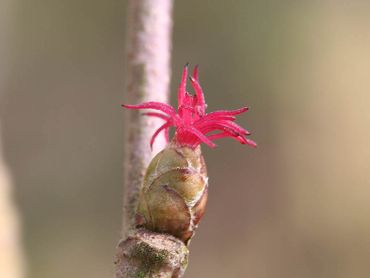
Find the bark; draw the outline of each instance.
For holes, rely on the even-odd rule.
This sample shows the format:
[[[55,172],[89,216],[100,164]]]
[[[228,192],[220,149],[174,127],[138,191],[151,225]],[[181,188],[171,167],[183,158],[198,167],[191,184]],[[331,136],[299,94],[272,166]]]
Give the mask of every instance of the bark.
[[[0,278],[21,278],[25,276],[25,265],[22,242],[21,241],[20,217],[15,203],[13,197],[14,188],[10,172],[4,156],[2,142],[2,135],[0,129]],[[2,0],[0,3],[0,53],[0,99],[6,90],[6,85],[9,79],[12,65],[12,54],[14,38],[13,38],[15,23],[17,3],[11,0]]]
[[[170,75],[170,37],[172,24],[171,20],[172,0],[129,0],[128,17],[127,44],[127,94],[125,98],[125,103],[135,104],[150,101],[168,102],[168,95]],[[153,117],[143,117],[139,111],[129,111],[126,123],[127,145],[126,145],[124,193],[124,215],[123,236],[127,236],[130,229],[133,225],[134,217],[134,213],[136,209],[138,194],[146,168],[154,154],[165,146],[165,140],[163,134],[160,134],[157,139],[152,152],[149,146],[150,139],[155,130],[158,128],[162,121]]]
[[[150,139],[152,135],[162,122],[154,117],[144,117],[137,111],[129,111],[125,127],[127,138],[124,174],[124,213],[122,239],[117,248],[116,263],[116,277],[181,277],[187,263],[188,249],[181,241],[167,234],[159,234],[144,230],[135,230],[135,218],[138,196],[146,169],[153,156],[164,147],[166,143],[163,134],[158,137],[151,152],[149,145]],[[127,95],[125,99],[125,103],[135,104],[150,101],[157,101],[168,103],[168,95],[170,75],[170,57],[172,22],[172,0],[130,0],[128,9],[127,42]]]
[[[182,241],[172,236],[153,232],[145,230],[137,230],[134,234],[130,236],[125,240],[119,243],[117,256],[115,262],[117,266],[116,278],[133,277],[173,278],[182,277],[187,265],[188,259],[188,250]]]
[[[19,278],[24,277],[24,264],[22,250],[20,242],[20,232],[18,212],[14,204],[12,196],[12,189],[10,175],[2,157],[1,142],[1,137],[0,139],[0,249],[0,277],[15,278]]]

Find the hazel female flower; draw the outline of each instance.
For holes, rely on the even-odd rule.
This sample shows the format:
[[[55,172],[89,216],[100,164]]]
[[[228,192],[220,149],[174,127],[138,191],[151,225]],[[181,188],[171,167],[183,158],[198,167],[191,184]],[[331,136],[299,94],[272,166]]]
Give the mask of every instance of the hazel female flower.
[[[226,137],[232,137],[241,143],[256,147],[256,143],[248,138],[249,132],[234,122],[236,120],[235,116],[247,111],[247,106],[236,110],[221,110],[206,114],[206,105],[202,88],[199,83],[198,66],[194,68],[193,74],[190,78],[191,84],[195,92],[195,96],[186,91],[186,87],[188,71],[188,67],[186,65],[183,70],[181,82],[178,91],[178,111],[168,104],[157,102],[148,102],[136,105],[121,105],[129,109],[150,109],[162,112],[150,112],[143,114],[148,116],[157,117],[164,120],[164,124],[159,127],[153,135],[150,141],[151,147],[159,133],[165,131],[167,142],[169,139],[169,129],[174,126],[176,130],[174,138],[174,142],[180,146],[186,146],[194,149],[202,142],[211,147],[215,147],[214,140]]]
[[[136,227],[142,227],[155,232],[168,233],[182,240],[185,244],[189,243],[204,213],[208,195],[208,179],[206,166],[199,146],[202,142],[214,148],[213,140],[225,137],[232,137],[241,143],[255,147],[256,143],[246,138],[250,133],[235,123],[235,116],[247,111],[246,107],[235,110],[224,110],[207,113],[203,92],[199,83],[198,67],[194,68],[193,76],[189,78],[196,95],[189,94],[186,90],[186,83],[188,72],[187,66],[185,66],[178,92],[178,112],[170,105],[157,102],[148,102],[137,105],[122,105],[129,109],[153,109],[161,112],[149,112],[144,115],[161,118],[166,122],[155,131],[150,141],[151,146],[160,132],[164,131],[168,140],[170,127],[175,127],[175,134],[172,142],[154,157],[147,168],[138,200],[138,205],[136,213]]]

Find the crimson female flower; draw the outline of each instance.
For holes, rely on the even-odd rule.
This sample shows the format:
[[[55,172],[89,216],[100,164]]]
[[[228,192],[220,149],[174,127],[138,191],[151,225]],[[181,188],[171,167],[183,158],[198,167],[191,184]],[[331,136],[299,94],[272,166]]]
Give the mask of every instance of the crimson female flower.
[[[160,132],[164,131],[168,142],[169,138],[169,129],[175,126],[175,130],[174,142],[181,146],[186,146],[194,149],[202,142],[211,147],[215,147],[214,140],[226,137],[232,137],[241,143],[256,147],[256,143],[246,137],[251,134],[245,129],[235,123],[235,116],[247,111],[247,106],[236,110],[221,110],[206,114],[206,105],[203,92],[199,82],[198,66],[194,67],[193,75],[189,78],[196,95],[191,95],[186,89],[188,70],[186,65],[183,70],[182,76],[178,92],[178,111],[168,104],[157,102],[148,102],[136,105],[121,105],[129,109],[150,109],[162,112],[150,112],[143,114],[148,116],[157,117],[164,120],[164,124],[159,127],[153,135],[149,144],[152,146],[156,138]]]
[[[194,68],[193,76],[190,77],[190,82],[196,94],[192,95],[186,91],[186,84],[188,72],[187,65],[183,71],[180,85],[178,91],[178,107],[177,111],[170,105],[158,102],[148,102],[136,105],[122,105],[129,109],[149,109],[156,110],[156,112],[148,112],[144,115],[161,118],[165,122],[154,133],[150,141],[151,146],[160,132],[165,132],[168,141],[170,127],[175,127],[175,134],[172,142],[154,157],[147,168],[138,200],[136,215],[136,226],[145,228],[152,231],[170,234],[180,239],[185,243],[189,243],[204,213],[208,195],[208,179],[206,167],[199,145],[204,143],[211,147],[215,147],[214,140],[225,137],[232,137],[241,143],[255,147],[256,143],[246,137],[251,133],[235,123],[235,116],[247,111],[246,107],[235,110],[223,110],[206,113],[206,106],[202,89],[199,83],[198,67]]]

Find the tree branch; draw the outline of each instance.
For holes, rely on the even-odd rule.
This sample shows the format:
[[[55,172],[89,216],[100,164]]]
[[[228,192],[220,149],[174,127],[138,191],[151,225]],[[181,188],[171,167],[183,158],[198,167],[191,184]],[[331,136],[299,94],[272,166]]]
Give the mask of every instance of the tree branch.
[[[172,26],[171,16],[172,4],[172,0],[130,0],[128,9],[127,60],[127,93],[126,102],[133,104],[149,101],[158,101],[168,103],[168,97],[170,74],[170,38]],[[123,236],[126,237],[130,228],[133,227],[134,215],[136,209],[138,194],[146,168],[155,153],[160,150],[165,146],[164,136],[161,134],[157,139],[152,153],[149,146],[150,139],[155,130],[159,127],[161,120],[143,116],[137,111],[130,111],[128,119],[125,126],[128,136],[125,161],[124,202],[125,205],[124,214]]]
[[[15,188],[11,173],[6,162],[4,151],[1,130],[0,125],[0,277],[15,278],[20,278],[25,277],[25,261],[21,237],[21,226],[19,212],[13,197]],[[16,21],[16,14],[19,4],[11,0],[4,0],[0,2],[0,58],[1,62],[0,69],[0,98],[4,92],[9,91],[6,85],[12,78],[10,77],[14,53],[14,41],[13,34]]]
[[[24,277],[24,264],[22,250],[20,242],[20,232],[18,212],[13,202],[12,197],[13,190],[11,182],[11,178],[8,172],[7,166],[3,160],[1,137],[0,138],[0,244],[1,248],[0,257],[0,277],[19,278]]]
[[[152,152],[149,147],[150,138],[162,121],[153,117],[144,117],[137,111],[130,111],[126,123],[127,141],[124,174],[124,212],[122,240],[119,244],[116,257],[116,278],[131,277],[181,277],[186,267],[187,262],[188,250],[183,242],[167,234],[160,234],[144,230],[135,230],[135,216],[138,196],[146,169],[153,156],[166,145],[164,134],[158,136]],[[168,103],[168,95],[170,75],[170,57],[172,22],[171,16],[172,12],[172,0],[130,0],[128,9],[127,60],[127,92],[126,103],[134,104],[149,101],[157,101]]]
[[[143,229],[144,230],[138,230],[131,236],[118,244],[118,253],[115,262],[117,266],[116,277],[119,278],[128,277],[132,278],[136,277],[175,278],[182,277],[187,265],[188,259],[188,249],[181,240],[169,235],[151,232]]]

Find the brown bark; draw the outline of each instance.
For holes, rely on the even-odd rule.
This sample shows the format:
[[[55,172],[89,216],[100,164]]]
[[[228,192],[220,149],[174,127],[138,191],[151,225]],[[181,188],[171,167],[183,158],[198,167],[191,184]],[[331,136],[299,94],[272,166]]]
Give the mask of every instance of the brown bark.
[[[20,227],[18,212],[12,198],[13,189],[11,183],[11,179],[6,165],[3,160],[2,154],[1,137],[0,140],[0,248],[0,277],[15,278],[19,278],[24,277],[24,264],[22,250],[20,242]]]
[[[144,230],[135,230],[135,216],[138,196],[146,169],[153,156],[166,145],[164,136],[160,135],[156,141],[152,152],[149,147],[150,138],[159,125],[161,121],[152,117],[142,117],[138,111],[129,111],[125,127],[128,136],[127,141],[124,174],[125,178],[124,185],[124,213],[122,239],[118,246],[116,261],[116,278],[131,277],[181,277],[186,267],[188,249],[181,241],[167,234],[159,234]],[[150,101],[168,102],[168,95],[170,75],[170,58],[172,19],[172,0],[130,0],[128,9],[127,60],[127,94],[125,98],[125,103],[135,104]]]
[[[168,95],[170,75],[170,37],[172,24],[171,20],[172,0],[129,0],[127,34],[127,93],[125,99],[125,103],[135,104],[150,101],[168,102]],[[125,207],[124,214],[123,237],[127,236],[130,228],[133,227],[134,215],[136,208],[138,191],[141,186],[142,181],[146,168],[154,154],[165,146],[165,141],[162,134],[159,135],[152,152],[149,146],[150,139],[155,130],[159,127],[161,120],[153,117],[143,117],[139,111],[129,111],[125,127],[128,136],[127,141],[125,162],[124,201]]]
[[[117,266],[116,275],[117,278],[132,277],[174,278],[182,277],[187,265],[188,259],[188,250],[181,240],[169,235],[151,232],[146,230],[137,230],[134,234],[130,236],[125,240],[119,243],[118,247],[118,251],[115,262]]]
[[[25,276],[25,265],[22,242],[21,241],[21,232],[19,212],[15,202],[13,198],[14,188],[11,175],[3,151],[1,128],[0,126],[0,277],[13,278],[21,278]],[[8,81],[12,66],[12,62],[13,38],[16,14],[19,3],[11,0],[2,0],[0,3],[0,58],[1,62],[0,67],[0,98],[6,90],[6,85]]]

